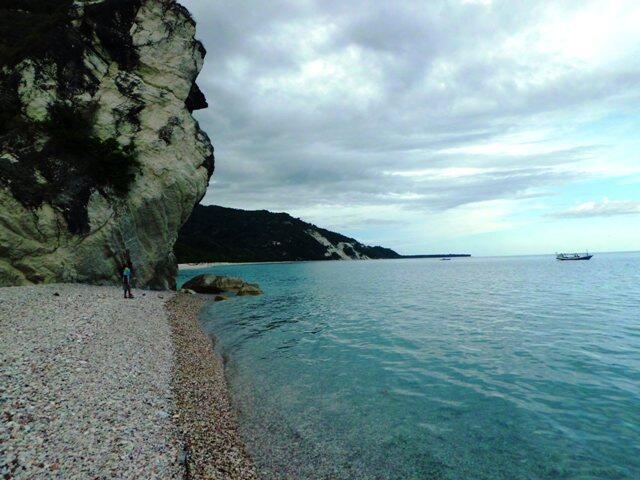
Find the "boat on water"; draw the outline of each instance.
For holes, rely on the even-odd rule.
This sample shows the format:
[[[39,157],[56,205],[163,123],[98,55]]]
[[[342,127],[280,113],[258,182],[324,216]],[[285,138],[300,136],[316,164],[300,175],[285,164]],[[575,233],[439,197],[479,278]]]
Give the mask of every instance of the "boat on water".
[[[587,253],[559,253],[561,254],[556,253],[556,259],[563,261],[586,260],[590,260],[594,255]]]
[[[447,261],[451,260],[451,258],[445,257],[439,259],[442,261]]]

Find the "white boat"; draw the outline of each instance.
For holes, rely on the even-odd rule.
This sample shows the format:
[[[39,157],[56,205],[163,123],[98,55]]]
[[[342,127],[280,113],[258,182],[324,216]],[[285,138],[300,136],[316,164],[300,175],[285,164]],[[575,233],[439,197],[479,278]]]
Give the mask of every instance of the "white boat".
[[[556,253],[556,259],[562,261],[585,260],[590,260],[594,255],[587,253],[559,253],[561,254]]]

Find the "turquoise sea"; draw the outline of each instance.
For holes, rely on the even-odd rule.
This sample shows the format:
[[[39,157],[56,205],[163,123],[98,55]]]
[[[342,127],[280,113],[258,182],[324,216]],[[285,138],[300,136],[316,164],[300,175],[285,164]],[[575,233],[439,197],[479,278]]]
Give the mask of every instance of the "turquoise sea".
[[[640,479],[640,253],[598,254],[587,262],[558,262],[551,256],[454,259],[449,261],[425,259],[218,266],[206,271],[259,283],[266,293],[261,297],[232,297],[229,301],[208,304],[200,317],[205,329],[218,337],[243,437],[264,478],[358,479]],[[181,271],[182,280],[204,270]]]

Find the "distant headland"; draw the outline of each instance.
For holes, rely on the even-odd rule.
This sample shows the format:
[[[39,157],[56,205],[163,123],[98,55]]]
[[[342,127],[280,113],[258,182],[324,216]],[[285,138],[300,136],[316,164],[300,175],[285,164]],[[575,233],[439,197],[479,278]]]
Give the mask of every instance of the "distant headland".
[[[216,206],[196,205],[189,219],[181,229],[175,247],[175,254],[180,264],[197,263],[213,263],[280,262],[322,260],[355,260],[380,259],[469,257],[469,254],[448,254],[402,255],[387,247],[366,245],[355,239],[317,226],[294,217],[286,213],[276,213],[265,210],[245,210]]]

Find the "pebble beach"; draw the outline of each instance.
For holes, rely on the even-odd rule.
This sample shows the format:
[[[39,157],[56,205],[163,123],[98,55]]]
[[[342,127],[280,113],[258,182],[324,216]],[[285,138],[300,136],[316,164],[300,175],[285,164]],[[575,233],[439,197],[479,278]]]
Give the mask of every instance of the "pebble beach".
[[[134,291],[135,299],[123,299],[120,288],[80,285],[56,284],[35,286],[0,288],[0,477],[20,479],[43,478],[143,478],[147,479],[200,478],[255,478],[253,467],[235,430],[233,413],[229,407],[222,365],[213,355],[210,341],[199,328],[197,314],[204,300],[196,296],[168,292]]]

